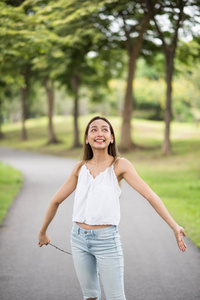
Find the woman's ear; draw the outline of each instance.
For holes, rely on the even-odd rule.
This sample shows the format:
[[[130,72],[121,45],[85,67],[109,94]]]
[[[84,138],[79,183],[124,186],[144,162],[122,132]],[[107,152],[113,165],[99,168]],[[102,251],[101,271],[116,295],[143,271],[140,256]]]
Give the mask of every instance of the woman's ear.
[[[114,139],[114,137],[112,133],[111,138],[111,142],[113,145]]]

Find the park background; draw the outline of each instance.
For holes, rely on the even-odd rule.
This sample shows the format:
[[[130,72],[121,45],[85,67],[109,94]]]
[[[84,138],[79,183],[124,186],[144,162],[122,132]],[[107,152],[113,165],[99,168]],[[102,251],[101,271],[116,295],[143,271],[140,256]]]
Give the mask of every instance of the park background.
[[[177,222],[184,226],[188,237],[200,248],[200,89],[200,8],[199,1],[148,1],[118,1],[114,0],[86,1],[64,0],[52,1],[0,1],[0,145],[25,150],[80,159],[83,140],[84,129],[90,119],[97,114],[108,117],[114,127],[120,154],[131,161],[139,174],[161,198]],[[0,217],[2,221],[10,205],[23,183],[22,173],[1,162],[0,167]]]

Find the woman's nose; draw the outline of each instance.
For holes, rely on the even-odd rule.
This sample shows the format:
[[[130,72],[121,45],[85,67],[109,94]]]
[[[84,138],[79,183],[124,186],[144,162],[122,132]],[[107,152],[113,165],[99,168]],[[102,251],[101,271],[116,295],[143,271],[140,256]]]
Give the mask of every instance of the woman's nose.
[[[97,136],[102,136],[103,134],[101,130],[97,131]]]

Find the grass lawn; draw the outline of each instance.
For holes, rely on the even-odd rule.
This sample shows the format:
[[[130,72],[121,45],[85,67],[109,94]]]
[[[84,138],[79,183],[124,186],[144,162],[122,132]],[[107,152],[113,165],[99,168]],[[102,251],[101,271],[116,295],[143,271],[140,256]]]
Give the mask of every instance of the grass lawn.
[[[13,168],[3,163],[0,163],[0,224],[1,224],[6,214],[8,209],[12,203],[15,196],[16,196],[20,189],[22,185],[22,174],[20,171]]]
[[[143,150],[132,151],[127,153],[121,153],[121,156],[128,158],[133,164],[139,174],[161,198],[176,221],[185,228],[188,237],[200,248],[200,129],[196,124],[188,123],[178,123],[172,122],[171,127],[172,155],[168,157],[161,155],[161,146],[163,138],[164,123],[159,121],[150,121],[138,119],[132,119],[132,129],[134,143],[148,147]],[[6,137],[0,143],[0,145],[31,151],[80,159],[81,149],[70,149],[73,138],[73,121],[72,116],[62,117],[54,117],[55,130],[57,137],[62,143],[54,145],[47,145],[47,118],[42,118],[35,120],[28,120],[26,124],[28,135],[28,140],[24,142],[20,142],[20,131],[21,127],[20,123],[3,125],[3,131]],[[108,117],[115,130],[117,142],[120,136],[121,121],[119,117]],[[83,137],[84,129],[92,115],[88,116],[79,117],[80,136]]]

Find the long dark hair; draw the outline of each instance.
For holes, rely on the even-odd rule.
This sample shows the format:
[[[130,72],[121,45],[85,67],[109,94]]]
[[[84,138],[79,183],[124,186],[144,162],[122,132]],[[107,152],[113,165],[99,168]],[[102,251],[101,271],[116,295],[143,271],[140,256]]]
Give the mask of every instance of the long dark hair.
[[[100,120],[99,119],[104,121],[109,125],[110,131],[113,136],[113,143],[110,143],[108,147],[108,154],[113,156],[115,158],[118,154],[118,153],[115,140],[115,136],[113,128],[111,124],[106,118],[98,116],[92,118],[89,122],[86,128],[84,137],[83,150],[83,155],[82,159],[85,160],[90,160],[93,156],[93,152],[91,146],[88,144],[86,144],[86,136],[87,138],[89,128],[91,123],[96,120]]]

